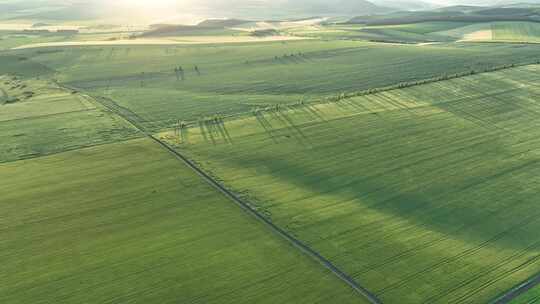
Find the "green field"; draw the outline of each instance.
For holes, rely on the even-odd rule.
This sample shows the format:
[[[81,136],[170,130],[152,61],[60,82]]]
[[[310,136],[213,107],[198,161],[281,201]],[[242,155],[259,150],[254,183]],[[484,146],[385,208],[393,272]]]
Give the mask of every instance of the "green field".
[[[2,212],[0,219],[1,264],[0,269],[0,302],[8,304],[49,303],[308,303],[364,303],[363,299],[321,266],[284,241],[204,182],[194,173],[156,144],[145,138],[132,141],[79,150],[36,159],[0,164],[0,205]]]
[[[0,81],[0,90],[4,96],[0,101],[0,163],[20,159],[28,158],[90,146],[129,139],[138,136],[138,132],[122,119],[99,107],[95,101],[84,95],[67,90],[47,80],[24,80],[11,76],[1,76]]]
[[[232,19],[207,20],[198,26],[108,24],[113,20],[95,20],[94,11],[84,6],[34,7],[25,0],[1,2],[0,25],[0,249],[0,304],[77,303],[285,304],[374,303],[360,293],[375,294],[384,304],[488,304],[540,272],[540,127],[540,23],[502,20],[536,20],[536,9],[524,18],[520,9],[478,9],[455,7],[455,11],[400,12],[381,16],[314,18],[244,22]],[[516,304],[540,304],[538,286],[514,300]],[[78,34],[54,33],[54,26],[87,26]],[[43,42],[73,42],[65,45],[12,48]],[[23,31],[36,22],[36,30],[51,26],[51,33]],[[267,35],[260,41],[249,32],[256,29]],[[254,8],[238,11],[247,17]],[[279,41],[288,35],[302,38]],[[235,194],[219,189],[218,182]],[[88,40],[94,45],[75,45]]]
[[[539,66],[533,65],[342,100],[337,103],[292,107],[252,114],[241,119],[202,123],[200,127],[183,130],[182,140],[171,138],[171,133],[161,135],[227,186],[242,195],[271,220],[305,242],[376,294],[386,303],[485,303],[540,271],[540,218],[536,206],[540,187],[539,94]]]
[[[470,23],[462,22],[423,22],[408,24],[375,26],[357,25],[352,24],[323,26],[316,28],[311,27],[301,28],[296,28],[289,30],[290,33],[300,36],[315,37],[325,39],[339,39],[362,40],[386,42],[407,43],[438,42],[445,42],[454,41],[453,37],[446,35],[439,35],[438,32],[443,32],[466,26]]]
[[[540,42],[540,23],[532,22],[520,22],[515,21],[511,22],[496,22],[476,23],[455,28],[432,33],[441,36],[447,36],[457,40],[463,39],[475,41],[475,40],[487,42],[500,42],[523,43],[536,43]],[[467,36],[480,32],[484,32],[488,34],[478,38],[467,38]]]
[[[217,113],[229,115],[250,111],[257,106],[281,103],[296,103],[302,100],[315,100],[345,92],[357,91],[466,71],[483,69],[509,63],[531,62],[537,59],[539,48],[535,45],[508,45],[460,44],[421,47],[417,46],[395,45],[348,41],[300,41],[296,42],[254,43],[229,45],[189,46],[166,47],[160,46],[79,47],[12,51],[9,56],[20,56],[29,59],[21,62],[43,70],[44,75],[55,78],[60,82],[82,89],[96,96],[108,97],[139,115],[145,127],[155,130],[170,126],[179,119],[191,121]],[[185,72],[183,81],[177,78],[173,69],[181,65]],[[200,76],[194,69],[196,64],[200,69]],[[492,55],[486,56],[488,50]]]
[[[510,303],[515,304],[533,304],[540,303],[540,287],[536,287],[516,299],[512,302]]]
[[[502,22],[498,23],[494,23],[492,26],[493,34],[493,40],[499,41],[522,42],[540,42],[540,23],[526,22]]]

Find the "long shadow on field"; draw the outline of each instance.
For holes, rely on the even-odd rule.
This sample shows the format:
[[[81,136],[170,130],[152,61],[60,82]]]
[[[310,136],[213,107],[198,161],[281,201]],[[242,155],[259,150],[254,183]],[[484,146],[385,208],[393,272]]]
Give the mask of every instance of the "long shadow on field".
[[[205,126],[208,132],[207,133],[211,140],[214,146],[215,145],[217,144],[217,140],[216,139],[220,137],[218,129],[217,131],[213,122],[207,122],[206,121]]]
[[[229,143],[232,144],[232,140],[230,136],[230,135],[226,129],[224,124],[222,121],[216,122],[212,122],[214,121],[208,123],[208,125],[209,129],[213,131],[216,135],[217,136],[221,137],[221,138],[225,143]]]
[[[185,127],[180,129],[180,136],[182,143],[188,143],[189,141],[189,135],[190,129],[189,127]]]
[[[206,131],[206,129],[205,122],[201,121],[199,121],[199,128],[202,135],[205,141],[206,142],[208,143],[209,141],[209,137]]]
[[[255,116],[257,120],[262,127],[275,144],[277,141],[275,134],[274,136],[274,133],[275,132],[272,126],[265,117],[263,113],[256,113]]]
[[[359,102],[350,101],[346,99],[342,99],[344,100],[341,100],[336,103],[337,107],[341,108],[346,107],[348,106],[360,111],[361,112],[371,112],[369,109],[364,106]]]
[[[305,105],[299,108],[299,109],[304,112],[308,115],[314,117],[319,120],[322,121],[326,121],[322,114],[316,107],[312,107],[311,105]]]
[[[224,121],[220,121],[217,127],[222,135],[225,141],[226,141],[231,144],[233,144],[234,143],[232,137],[231,137],[229,132]]]
[[[294,124],[292,120],[288,115],[288,111],[277,111],[275,112],[271,112],[272,117],[277,120],[279,120],[285,127],[286,125],[286,130],[290,131],[289,133],[293,135],[297,141],[302,142],[307,138],[300,128]]]
[[[529,180],[540,171],[540,160],[530,155],[524,158],[514,157],[519,150],[500,148],[504,143],[499,141],[496,136],[481,136],[486,132],[476,127],[474,132],[457,138],[462,142],[457,145],[442,135],[461,131],[453,126],[454,119],[447,122],[448,129],[427,133],[406,131],[406,126],[385,126],[383,120],[372,128],[388,128],[381,134],[392,134],[391,130],[397,131],[396,138],[384,136],[385,141],[366,145],[353,153],[357,158],[352,157],[348,150],[337,153],[335,148],[321,154],[316,147],[308,151],[290,146],[282,152],[242,154],[242,159],[228,159],[240,167],[264,165],[276,180],[305,189],[316,197],[322,195],[336,200],[328,200],[328,206],[339,203],[356,205],[353,212],[341,213],[332,217],[332,221],[345,222],[352,217],[357,224],[353,227],[346,226],[347,231],[336,230],[336,237],[343,233],[352,235],[369,231],[387,236],[392,228],[401,233],[407,229],[417,229],[422,226],[427,230],[440,231],[430,241],[416,240],[412,247],[402,252],[389,252],[376,263],[354,271],[359,274],[387,263],[398,261],[397,256],[402,257],[422,248],[427,248],[445,241],[449,238],[460,239],[478,245],[499,235],[502,236],[488,246],[506,246],[523,249],[531,242],[540,239],[538,222],[531,227],[520,229],[523,220],[534,209],[540,186]],[[343,138],[324,143],[325,146],[335,147],[351,142],[363,143],[373,136],[351,133],[350,138]],[[364,211],[376,210],[394,220],[388,224],[383,220],[361,220]],[[294,206],[298,212],[310,212],[309,200],[301,202],[306,206]],[[277,221],[286,224],[299,214],[290,214],[285,218],[280,218],[274,213]],[[373,145],[384,146],[386,152],[373,155]],[[321,170],[320,165],[326,160],[333,170]],[[402,152],[401,144],[411,142],[407,152]],[[346,160],[347,165],[334,161],[341,156]],[[311,221],[303,224],[316,226],[321,223]],[[270,197],[258,197],[273,204]],[[504,231],[520,231],[514,236]],[[293,231],[302,238],[302,230]],[[251,190],[255,196],[258,192],[255,186]],[[368,244],[366,249],[382,244]],[[355,249],[360,243],[350,242]],[[294,155],[294,159],[303,161],[288,160]],[[363,154],[371,156],[364,159]],[[520,147],[525,150],[532,147]]]

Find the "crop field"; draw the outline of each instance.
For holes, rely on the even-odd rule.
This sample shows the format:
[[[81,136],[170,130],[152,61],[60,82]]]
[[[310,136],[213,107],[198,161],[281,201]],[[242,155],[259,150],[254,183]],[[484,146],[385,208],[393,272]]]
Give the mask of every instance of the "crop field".
[[[512,304],[533,304],[540,303],[540,287],[537,287],[533,289],[524,294],[513,301]]]
[[[130,126],[122,119],[96,106],[95,101],[79,93],[74,93],[58,86],[48,80],[22,80],[13,76],[1,76],[0,81],[0,163],[25,158],[39,156],[94,145],[132,138],[138,136],[137,131]]]
[[[448,36],[458,40],[468,41],[491,42],[502,42],[525,43],[535,43],[540,42],[540,24],[533,22],[493,22],[472,24],[447,30],[440,31],[432,33],[441,36]]]
[[[0,295],[0,304],[77,304],[81,303],[180,304],[540,304],[537,278],[540,273],[540,63],[540,9],[530,6],[468,6],[408,11],[355,0],[344,0],[334,7],[325,1],[281,1],[258,1],[243,8],[243,0],[227,9],[227,1],[188,1],[185,11],[164,8],[177,0],[99,1],[33,0],[4,0],[0,5]],[[214,7],[221,17],[234,12],[234,18],[215,18]],[[365,15],[351,15],[360,5]],[[205,6],[191,12],[187,7]]]
[[[155,46],[73,47],[16,51],[8,54],[28,59],[22,63],[43,69],[44,74],[96,96],[106,97],[137,114],[146,128],[156,130],[169,127],[178,120],[195,121],[202,117],[216,114],[229,115],[251,111],[254,107],[280,103],[285,104],[324,98],[345,92],[356,91],[465,71],[478,70],[509,63],[529,62],[537,59],[539,48],[535,45],[485,45],[481,44],[425,46],[392,45],[350,41],[298,41],[233,45],[226,44],[205,46]],[[182,67],[183,73],[175,72],[176,67]],[[487,49],[493,56],[485,56]]]
[[[326,39],[346,39],[388,42],[411,43],[434,42],[444,42],[455,41],[454,37],[447,35],[441,35],[437,32],[444,32],[469,25],[469,23],[461,22],[424,22],[420,23],[395,25],[375,26],[354,25],[354,24],[322,26],[317,28],[310,27],[290,29],[289,32],[299,36],[316,37]]]
[[[540,188],[540,157],[539,125],[540,65],[522,67],[341,100],[337,102],[275,108],[250,114],[234,120],[200,122],[199,126],[182,130],[176,139],[171,132],[160,135],[231,189],[241,195],[263,214],[330,260],[358,282],[373,292],[385,303],[485,303],[540,271],[540,218],[537,207]]]
[[[42,303],[310,303],[365,303],[357,294],[318,264],[284,241],[204,182],[198,176],[159,146],[146,138],[67,152],[35,159],[0,164],[0,205],[2,212],[0,219],[1,260],[0,273],[0,302],[13,304]]]
[[[32,43],[36,43],[55,42],[63,39],[60,37],[43,37],[32,35],[24,35],[7,31],[0,31],[0,50],[6,50],[28,44]]]
[[[493,40],[500,41],[530,42],[540,42],[540,24],[531,22],[502,22],[498,23],[494,23],[492,26],[493,34]]]

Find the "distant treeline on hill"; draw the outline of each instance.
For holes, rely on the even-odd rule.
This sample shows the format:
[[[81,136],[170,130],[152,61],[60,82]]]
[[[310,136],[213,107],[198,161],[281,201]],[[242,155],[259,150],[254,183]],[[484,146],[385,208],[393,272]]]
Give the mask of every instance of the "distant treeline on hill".
[[[360,17],[352,19],[346,23],[357,24],[364,24],[372,26],[387,25],[395,25],[428,22],[469,22],[474,23],[504,21],[519,21],[540,22],[540,16],[536,17],[518,16],[440,16],[436,17],[412,17],[396,18],[376,20],[365,20]]]
[[[388,15],[368,16],[359,16],[351,19],[347,23],[355,24],[378,25],[391,25],[406,24],[426,22],[486,22],[503,21],[519,21],[540,22],[540,12],[536,9],[508,8],[489,8],[475,9],[455,7],[455,11],[449,8],[443,10],[424,12],[402,12]]]

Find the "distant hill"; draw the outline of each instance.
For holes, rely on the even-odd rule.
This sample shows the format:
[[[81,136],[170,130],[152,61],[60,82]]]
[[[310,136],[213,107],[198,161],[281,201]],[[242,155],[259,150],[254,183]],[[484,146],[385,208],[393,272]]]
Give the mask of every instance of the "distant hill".
[[[399,12],[377,16],[359,16],[350,20],[349,23],[375,25],[388,25],[427,22],[441,21],[464,22],[481,22],[504,21],[525,21],[540,22],[540,8],[532,7],[528,8],[522,7],[492,7],[470,6],[458,5],[429,11],[409,12]]]
[[[197,26],[201,27],[212,28],[220,28],[233,27],[248,23],[253,21],[251,21],[238,19],[206,19],[198,24]]]
[[[156,37],[179,36],[203,35],[222,34],[226,33],[231,34],[237,32],[228,28],[242,25],[243,24],[250,23],[251,21],[236,19],[207,19],[196,25],[161,24],[153,24],[149,26],[151,29],[139,35],[138,37]]]
[[[436,8],[437,6],[431,3],[423,1],[418,0],[369,0],[374,4],[380,7],[383,7],[401,11],[410,11],[427,10]]]
[[[339,14],[346,15],[365,14],[367,15],[379,13],[388,12],[389,9],[374,4],[366,0],[275,0],[271,1],[249,0],[199,0],[198,5],[202,7],[206,7],[208,11],[217,10],[221,10],[223,14],[234,13],[237,11],[246,11],[250,10],[255,19],[257,14],[261,14],[256,10],[271,10],[277,14],[285,12],[295,12],[306,16],[315,14],[320,15]]]
[[[287,5],[294,9],[305,12],[320,14],[371,14],[387,12],[390,9],[378,6],[370,2],[363,0],[336,0],[332,1],[324,0],[294,0],[288,1]]]

